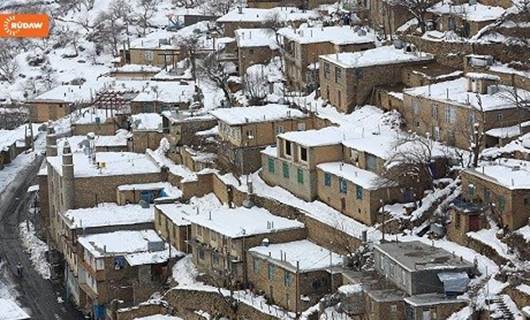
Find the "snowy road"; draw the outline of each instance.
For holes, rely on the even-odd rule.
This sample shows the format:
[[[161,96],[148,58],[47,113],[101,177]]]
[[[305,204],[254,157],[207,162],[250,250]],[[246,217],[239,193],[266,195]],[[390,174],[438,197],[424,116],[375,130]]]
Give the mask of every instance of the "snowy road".
[[[29,309],[33,319],[52,320],[62,319],[67,320],[83,319],[82,315],[65,303],[59,303],[58,297],[62,297],[62,289],[56,287],[49,281],[44,279],[33,268],[29,257],[24,251],[19,235],[18,225],[24,219],[29,201],[26,190],[32,183],[39,169],[43,156],[39,156],[27,166],[19,171],[16,178],[8,185],[0,195],[0,255],[3,261],[0,281],[8,286],[13,285],[17,293],[19,303],[25,308]],[[18,262],[24,266],[24,276],[21,280],[12,276]]]

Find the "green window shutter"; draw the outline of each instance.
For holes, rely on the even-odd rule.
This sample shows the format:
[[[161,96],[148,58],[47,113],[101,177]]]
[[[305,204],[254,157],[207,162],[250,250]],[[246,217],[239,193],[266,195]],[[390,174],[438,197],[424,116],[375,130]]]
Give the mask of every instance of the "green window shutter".
[[[298,168],[297,171],[297,179],[298,183],[303,184],[304,182],[304,174],[302,169],[300,168]]]
[[[357,185],[356,186],[356,199],[361,200],[363,199],[363,188],[361,186]]]
[[[505,208],[505,198],[502,196],[498,196],[498,208],[500,212],[504,212]]]
[[[283,163],[283,177],[285,178],[289,178],[289,168],[288,163],[284,162]]]
[[[275,166],[274,159],[270,157],[268,159],[268,171],[273,174],[275,173]]]
[[[327,173],[325,173],[324,176],[324,185],[329,187],[330,185],[331,187],[331,174]]]

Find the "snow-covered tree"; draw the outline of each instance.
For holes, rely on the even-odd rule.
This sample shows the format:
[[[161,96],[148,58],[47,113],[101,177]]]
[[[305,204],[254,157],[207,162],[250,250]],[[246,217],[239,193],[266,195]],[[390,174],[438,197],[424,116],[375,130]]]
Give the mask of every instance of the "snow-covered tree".
[[[15,58],[18,53],[18,46],[15,40],[2,40],[0,43],[0,80],[5,81],[12,82],[15,80],[15,76],[19,68],[18,64]]]
[[[419,27],[421,28],[422,32],[426,32],[426,24],[427,10],[432,6],[435,1],[431,0],[388,0],[388,4],[394,5],[401,6],[405,8],[417,19]]]
[[[150,25],[150,19],[153,17],[157,10],[157,6],[158,6],[161,0],[139,0],[139,11],[137,17],[138,22],[141,29],[141,36],[145,36]]]

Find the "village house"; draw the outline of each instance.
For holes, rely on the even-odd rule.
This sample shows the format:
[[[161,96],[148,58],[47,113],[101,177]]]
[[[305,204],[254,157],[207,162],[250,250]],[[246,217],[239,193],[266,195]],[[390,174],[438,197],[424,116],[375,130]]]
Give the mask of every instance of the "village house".
[[[8,130],[0,129],[0,171],[5,166],[9,164],[21,153],[30,148],[33,144],[33,134],[38,135],[38,125],[30,125],[24,124],[12,130]]]
[[[46,197],[49,204],[49,226],[45,227],[48,232],[51,248],[57,248],[61,242],[60,235],[60,223],[59,214],[71,209],[96,207],[98,203],[116,202],[116,191],[119,185],[138,183],[158,182],[164,180],[161,167],[148,155],[125,152],[93,152],[86,154],[81,151],[72,152],[69,144],[65,143],[57,156],[50,156],[46,157],[47,167],[47,195],[41,195],[41,198]]]
[[[273,29],[267,28],[261,28],[257,29],[239,29],[235,31],[238,53],[238,67],[240,76],[245,76],[248,67],[255,64],[266,64],[275,56],[279,54],[279,45],[276,33]]]
[[[229,12],[225,15],[216,20],[223,28],[225,37],[235,37],[235,31],[239,29],[268,28],[275,26],[279,24],[284,25],[290,25],[297,27],[309,20],[314,20],[319,18],[318,12],[302,10],[292,7],[286,7],[282,6],[269,9],[253,8],[247,8],[239,7]]]
[[[319,163],[338,161],[342,160],[343,154],[341,142],[344,138],[342,130],[335,127],[329,127],[318,130],[310,130],[298,132],[287,132],[277,136],[276,147],[270,147],[261,152],[261,157],[262,167],[261,176],[264,181],[273,186],[278,185],[299,197],[307,201],[312,201],[316,199],[317,193],[317,179],[316,168]]]
[[[68,288],[69,298],[77,305],[82,306],[80,298],[80,290],[78,278],[78,267],[79,259],[78,238],[86,235],[124,230],[140,230],[153,228],[153,215],[152,208],[143,208],[137,205],[133,205],[119,206],[113,203],[102,203],[96,207],[80,209],[71,209],[59,215],[60,224],[61,230],[58,230],[62,239],[60,245],[66,264],[59,266],[67,270],[54,270],[54,276],[56,272],[61,275],[66,274],[65,279],[65,283]]]
[[[276,136],[284,132],[295,131],[302,131],[314,128],[314,117],[297,109],[291,108],[285,105],[271,104],[266,106],[222,108],[209,112],[218,119],[219,137],[221,144],[219,147],[219,157],[220,163],[235,172],[244,173],[249,173],[257,170],[261,167],[260,151],[266,147],[276,143]]]
[[[500,6],[483,5],[480,0],[473,3],[461,3],[459,2],[455,4],[447,2],[439,2],[428,9],[428,12],[434,16],[433,19],[435,21],[436,29],[443,32],[452,31],[465,38],[469,38],[475,35],[486,26],[492,24],[504,15],[506,10]]]
[[[69,114],[74,110],[90,103],[95,99],[95,92],[86,85],[61,85],[28,100],[28,104],[31,122],[38,123],[46,122],[50,120],[54,121],[64,117]]]
[[[289,242],[273,244],[266,242],[257,247],[253,247],[248,250],[249,257],[247,261],[248,279],[251,288],[263,294],[275,304],[298,314],[317,303],[324,296],[336,289],[332,286],[335,279],[335,285],[339,284],[338,270],[333,273],[333,268],[342,266],[342,257],[335,253],[317,245],[307,239]]]
[[[386,35],[395,34],[401,26],[412,18],[412,14],[403,6],[393,1],[385,0],[358,0],[358,14],[362,17],[367,17],[371,27],[382,32]]]
[[[450,221],[446,226],[447,236],[449,240],[465,245],[467,242],[467,232],[475,232],[488,227],[486,214],[488,209],[489,204],[480,203],[476,197],[468,200],[463,197],[469,198],[469,196],[464,195],[455,199],[451,202],[449,210],[448,210]],[[471,186],[472,189],[475,186]]]
[[[335,4],[334,0],[248,0],[246,5],[250,8],[258,8],[267,9],[285,6],[291,7],[295,7],[303,9],[317,9],[319,6],[327,4]]]
[[[141,113],[160,113],[167,110],[176,109],[182,110],[190,108],[195,99],[196,89],[195,85],[185,82],[161,81],[157,82],[150,82],[148,87],[143,90],[135,97],[130,101],[131,114],[133,115]]]
[[[371,97],[375,89],[379,86],[391,86],[403,83],[402,72],[404,68],[414,65],[418,66],[431,64],[434,56],[426,53],[416,52],[408,52],[406,48],[400,49],[390,46],[384,46],[360,52],[348,52],[324,55],[319,57],[320,73],[320,88],[321,96],[342,112],[351,112],[355,106],[364,105]]]
[[[173,202],[179,200],[183,193],[179,189],[168,182],[155,182],[153,183],[138,183],[121,185],[117,187],[117,202],[119,205],[134,204],[140,204],[144,205],[156,203],[164,203]]]
[[[96,135],[92,133],[88,133],[87,135],[76,135],[69,137],[62,138],[57,141],[57,147],[60,151],[67,140],[73,152],[83,152],[87,151],[104,152],[125,152],[129,151],[128,145],[128,141],[130,137],[130,133],[127,130],[121,129],[114,135]]]
[[[319,56],[330,54],[338,54],[344,52],[354,52],[367,50],[375,47],[375,42],[376,38],[373,30],[362,27],[340,26],[331,26],[329,27],[320,27],[293,29],[294,28],[282,28],[277,32],[281,37],[280,41],[282,48],[286,78],[288,86],[294,90],[308,92],[317,89],[319,82]]]
[[[209,113],[188,111],[180,111],[172,110],[168,111],[162,112],[162,124],[164,135],[172,147],[188,145],[195,145],[199,144],[204,136],[215,136],[217,133],[217,119]]]
[[[231,209],[227,208],[219,208],[206,212],[201,212],[188,216],[191,223],[191,235],[189,243],[192,248],[194,265],[202,272],[208,274],[213,282],[223,286],[247,286],[247,249],[260,245],[265,238],[272,244],[305,239],[307,233],[303,223],[274,215],[265,209],[256,207],[248,208],[240,207]]]
[[[136,65],[146,65],[162,67],[175,66],[178,62],[184,58],[184,54],[180,52],[180,49],[173,43],[177,33],[164,30],[160,30],[148,34],[144,37],[131,40],[123,44],[123,49],[120,50],[121,66],[129,64]]]
[[[477,123],[482,132],[486,132],[491,129],[513,126],[530,119],[528,111],[518,107],[513,99],[509,98],[514,89],[498,84],[498,77],[493,75],[477,73],[467,73],[465,77],[426,86],[404,89],[403,107],[400,111],[403,116],[407,128],[422,135],[428,135],[435,140],[464,149],[469,148],[470,143],[473,139],[474,128]],[[530,92],[523,90],[518,90],[518,96],[530,96]]]
[[[523,160],[507,159],[503,158],[491,163],[485,163],[476,168],[472,168],[462,171],[461,175],[463,191],[463,199],[468,202],[475,203],[482,206],[485,213],[489,213],[502,227],[506,227],[510,230],[514,230],[527,225],[530,217],[530,197],[529,170],[530,166],[529,162]],[[477,229],[485,224],[471,220],[467,224],[472,231],[479,231]],[[456,226],[467,221],[460,222],[457,217],[452,222]]]
[[[122,66],[114,68],[110,73],[110,76],[122,80],[150,80],[154,76],[162,71],[162,67],[151,65],[127,64]]]
[[[197,214],[196,210],[192,206],[180,203],[170,203],[166,204],[156,204],[154,213],[155,217],[155,229],[162,239],[168,242],[178,250],[187,253],[191,253],[191,248],[189,241],[191,238],[191,223],[188,216]]]
[[[131,306],[146,300],[164,284],[171,272],[171,266],[183,254],[163,241],[154,230],[146,229],[144,230],[132,230],[93,234],[78,237],[79,250],[78,257],[80,296],[81,308],[85,311],[92,311],[98,317],[105,315],[113,300],[119,300],[121,307]]]
[[[129,140],[130,150],[134,152],[143,153],[148,149],[154,150],[159,147],[161,139],[163,138],[162,119],[161,115],[157,113],[138,113],[140,114],[135,114],[130,117],[130,122],[132,136]]]

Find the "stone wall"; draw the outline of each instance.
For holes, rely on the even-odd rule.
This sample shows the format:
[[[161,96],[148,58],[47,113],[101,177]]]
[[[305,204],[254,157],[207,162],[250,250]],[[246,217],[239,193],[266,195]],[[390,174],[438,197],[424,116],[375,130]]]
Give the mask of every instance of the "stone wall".
[[[133,320],[139,317],[143,317],[158,314],[166,314],[167,309],[165,305],[161,303],[144,303],[137,306],[129,308],[118,309],[114,318],[116,320]]]

